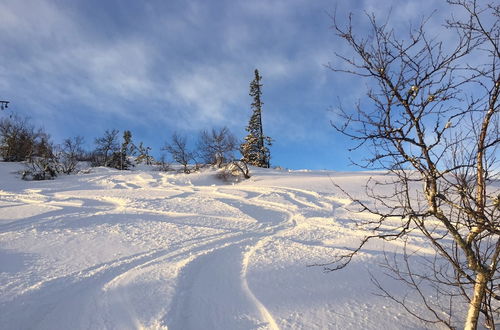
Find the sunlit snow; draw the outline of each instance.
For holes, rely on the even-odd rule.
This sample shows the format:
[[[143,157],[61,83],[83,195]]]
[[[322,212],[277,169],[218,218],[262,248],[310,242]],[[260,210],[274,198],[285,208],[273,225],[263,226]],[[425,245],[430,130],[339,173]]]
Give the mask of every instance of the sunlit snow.
[[[346,270],[326,274],[321,267],[307,267],[311,264],[329,262],[334,253],[356,245],[365,233],[355,227],[356,221],[369,215],[352,212],[347,198],[334,187],[332,180],[359,196],[369,173],[343,173],[317,171],[254,170],[252,179],[236,184],[228,184],[221,181],[213,170],[187,175],[145,170],[120,171],[103,168],[92,169],[90,173],[59,177],[54,181],[26,182],[19,179],[20,164],[0,163],[0,329],[322,329],[418,329],[426,327],[404,313],[401,307],[377,295],[368,272],[381,276],[378,265],[383,259],[382,251],[397,248],[393,243],[377,243],[362,252]],[[400,294],[407,294],[402,286],[380,277]]]

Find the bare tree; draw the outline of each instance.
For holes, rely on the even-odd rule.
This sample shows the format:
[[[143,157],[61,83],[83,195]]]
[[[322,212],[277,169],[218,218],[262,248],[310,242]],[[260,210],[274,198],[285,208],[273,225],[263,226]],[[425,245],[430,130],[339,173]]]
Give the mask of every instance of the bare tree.
[[[441,305],[422,293],[426,284],[448,297],[450,305],[458,299],[468,304],[465,329],[476,329],[482,314],[486,327],[495,328],[495,317],[499,317],[500,284],[499,268],[500,246],[500,168],[498,159],[499,131],[500,51],[500,6],[496,4],[479,5],[475,0],[452,0],[449,4],[464,11],[468,15],[466,20],[449,19],[445,25],[456,34],[456,44],[451,48],[427,34],[425,19],[403,39],[385,23],[379,23],[373,15],[367,15],[371,26],[371,33],[363,38],[355,34],[351,14],[347,25],[343,26],[333,16],[335,33],[352,49],[352,55],[336,55],[346,63],[345,67],[330,67],[336,72],[343,72],[369,79],[372,84],[367,94],[369,102],[360,102],[353,113],[340,108],[339,115],[344,119],[342,124],[332,123],[336,129],[357,142],[356,148],[365,148],[372,152],[372,156],[357,164],[367,168],[380,168],[391,172],[384,180],[371,179],[365,187],[371,202],[349,196],[362,210],[377,215],[377,220],[360,223],[370,232],[352,252],[337,255],[332,262],[324,265],[327,270],[337,270],[346,266],[365,244],[373,239],[407,239],[415,230],[423,235],[435,250],[439,258],[429,262],[432,275],[415,273],[407,259],[411,256],[406,252],[404,264],[388,261],[387,266],[396,276],[418,292],[424,305],[431,312],[429,316],[419,315],[408,307],[404,298],[398,298],[384,291],[388,295],[403,305],[414,315],[427,322],[442,323],[453,329],[452,308],[440,309]]]
[[[118,137],[119,131],[115,129],[111,130],[112,131],[106,130],[103,136],[95,139],[96,151],[95,149],[96,156],[95,154],[96,159],[94,161],[95,165],[100,166],[108,166],[111,160],[111,156],[115,153],[119,151],[119,147],[117,139]]]
[[[81,136],[77,136],[72,138],[68,138],[64,140],[57,153],[58,164],[59,166],[59,171],[66,174],[70,174],[74,172],[77,168],[79,160],[83,157],[84,152],[83,148],[84,138]]]
[[[29,123],[28,119],[22,119],[17,116],[13,116],[12,118],[5,118],[0,121],[0,155],[4,161],[12,161],[16,162],[23,161],[30,157],[34,150],[37,137],[34,127]]]
[[[205,163],[215,165],[220,169],[224,163],[226,163],[234,158],[234,153],[237,149],[237,140],[227,127],[219,129],[212,128],[211,132],[204,130],[200,133],[198,144],[198,149]]]
[[[178,134],[177,132],[174,132],[171,139],[171,143],[166,143],[163,149],[170,153],[174,161],[182,165],[184,173],[190,173],[189,163],[195,160],[195,153],[189,150],[187,144],[187,138]]]

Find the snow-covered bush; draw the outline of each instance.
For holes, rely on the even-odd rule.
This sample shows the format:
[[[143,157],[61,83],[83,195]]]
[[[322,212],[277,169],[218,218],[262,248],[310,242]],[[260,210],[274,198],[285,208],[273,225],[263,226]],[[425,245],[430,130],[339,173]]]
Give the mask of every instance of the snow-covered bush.
[[[249,170],[248,166],[245,162],[241,161],[233,161],[228,164],[220,170],[218,172],[217,177],[222,180],[226,182],[236,182],[241,180],[250,178]]]
[[[26,163],[26,169],[22,173],[22,179],[27,181],[36,180],[49,180],[53,179],[57,177],[58,171],[58,164],[54,157],[35,157]]]

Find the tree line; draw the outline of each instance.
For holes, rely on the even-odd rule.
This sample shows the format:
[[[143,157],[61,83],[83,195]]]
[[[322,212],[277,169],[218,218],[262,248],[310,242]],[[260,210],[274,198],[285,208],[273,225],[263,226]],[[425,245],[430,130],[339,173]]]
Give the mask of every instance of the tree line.
[[[23,179],[34,180],[52,179],[61,173],[70,174],[76,171],[80,162],[87,162],[92,166],[103,166],[123,170],[129,169],[136,164],[158,165],[161,170],[171,170],[172,168],[164,155],[157,161],[151,154],[151,148],[142,142],[135,143],[130,130],[124,130],[121,135],[118,129],[106,130],[101,137],[94,138],[94,148],[89,151],[84,149],[85,138],[81,136],[67,138],[60,144],[55,144],[48,133],[42,129],[34,127],[27,118],[12,115],[0,120],[0,158],[7,162],[26,162],[27,168],[23,173]],[[211,165],[220,168],[224,167],[227,172],[242,175],[249,179],[248,165],[259,167],[269,168],[271,139],[263,134],[261,90],[261,76],[256,68],[254,78],[250,85],[250,95],[253,99],[251,106],[252,114],[246,129],[247,135],[241,144],[236,137],[227,127],[206,129],[201,131],[194,146],[189,146],[187,136],[174,132],[161,149],[169,155],[171,160],[181,166],[182,172],[189,173],[205,165]],[[242,157],[236,157],[239,152]]]

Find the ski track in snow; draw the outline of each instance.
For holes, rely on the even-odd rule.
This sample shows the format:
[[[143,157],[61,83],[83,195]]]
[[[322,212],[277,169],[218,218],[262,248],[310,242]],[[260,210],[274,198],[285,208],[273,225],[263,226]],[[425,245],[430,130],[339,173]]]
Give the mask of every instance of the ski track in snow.
[[[247,268],[255,251],[268,240],[294,225],[294,213],[288,210],[302,206],[318,209],[326,207],[313,203],[317,196],[313,192],[278,189],[234,189],[227,187],[208,187],[195,189],[189,186],[174,186],[166,184],[174,193],[170,198],[190,197],[196,200],[198,195],[206,204],[217,200],[231,208],[237,209],[254,221],[254,228],[246,232],[232,232],[192,241],[165,249],[152,250],[98,265],[60,277],[44,279],[28,287],[12,302],[2,305],[4,316],[22,314],[27,305],[33,304],[42,305],[33,314],[20,320],[7,322],[19,328],[30,328],[33,324],[38,328],[50,328],[59,317],[65,315],[57,321],[62,327],[67,319],[68,324],[80,319],[80,325],[86,324],[90,328],[96,327],[113,328],[106,318],[110,311],[88,310],[90,306],[111,307],[109,295],[105,294],[111,287],[115,287],[137,268],[161,267],[162,262],[175,259],[184,259],[177,284],[178,288],[171,304],[174,308],[161,318],[161,324],[171,329],[214,329],[218,328],[233,329],[263,328],[278,329],[277,321],[253,293],[246,278]],[[162,214],[171,217],[217,217],[198,213],[166,211],[129,206],[131,199],[115,194],[100,196],[93,190],[88,194],[83,191],[73,191],[50,193],[27,189],[24,195],[2,193],[1,199],[14,205],[40,205],[47,209],[43,217],[36,216],[0,225],[1,233],[44,227],[48,224],[78,217],[85,213],[100,215],[113,213]],[[132,190],[164,186],[166,182],[159,183],[155,180],[145,180],[139,185],[98,177],[90,182],[106,183]],[[215,293],[226,289],[230,301],[207,300],[211,295],[207,288]],[[270,195],[283,198],[288,204],[267,200],[263,198]],[[133,314],[130,306],[124,305],[122,314]],[[192,320],[187,312],[193,308],[199,312]],[[115,305],[112,310],[120,309]]]
[[[314,222],[316,227],[332,231],[331,224],[336,209],[348,203],[333,196],[305,189],[252,185],[250,181],[240,185],[193,185],[190,181],[156,173],[123,173],[115,172],[78,176],[78,183],[69,179],[60,183],[56,181],[41,184],[39,189],[31,188],[18,192],[0,191],[0,241],[4,249],[10,247],[5,242],[29,236],[39,245],[46,248],[39,240],[59,233],[58,239],[69,236],[79,239],[82,232],[91,239],[99,239],[101,230],[106,241],[115,231],[120,244],[131,244],[135,248],[127,250],[120,257],[103,255],[97,262],[89,255],[87,264],[66,265],[67,269],[56,263],[52,268],[47,262],[43,264],[40,271],[33,267],[11,278],[0,277],[3,297],[0,301],[0,327],[8,325],[7,329],[133,329],[140,328],[165,329],[281,329],[288,324],[252,290],[252,282],[248,277],[249,270],[257,254],[267,246],[283,240],[308,247],[329,248],[329,241],[301,240],[299,232]],[[180,230],[178,236],[163,230]],[[186,237],[181,237],[186,228],[190,230]],[[135,290],[123,289],[136,286]],[[164,299],[159,306],[157,299]]]
[[[266,328],[273,329],[280,329],[272,315],[253,293],[248,284],[246,276],[248,265],[252,255],[261,244],[289,226],[293,226],[292,220],[293,214],[277,203],[272,203],[259,200],[259,195],[248,200],[243,197],[222,192],[215,190],[212,194],[223,196],[226,204],[244,210],[250,207],[259,207],[261,211],[259,219],[254,219],[261,224],[267,224],[251,234],[250,238],[244,241],[217,249],[200,257],[190,265],[185,268],[182,281],[180,285],[183,289],[179,290],[180,294],[175,298],[173,306],[176,306],[164,320],[171,329],[215,329],[219,328],[230,329]],[[217,292],[225,291],[229,290],[228,301],[221,303],[217,301]],[[192,310],[201,311],[192,319],[186,312]],[[270,210],[276,214],[284,214],[284,216],[265,216]],[[230,267],[224,267],[230,259]]]

